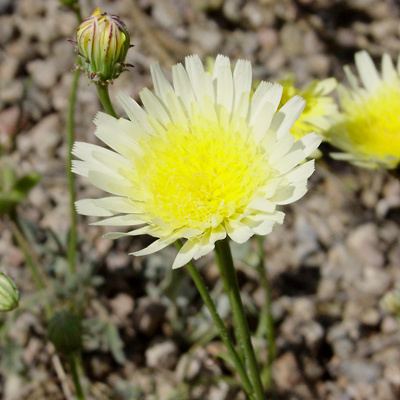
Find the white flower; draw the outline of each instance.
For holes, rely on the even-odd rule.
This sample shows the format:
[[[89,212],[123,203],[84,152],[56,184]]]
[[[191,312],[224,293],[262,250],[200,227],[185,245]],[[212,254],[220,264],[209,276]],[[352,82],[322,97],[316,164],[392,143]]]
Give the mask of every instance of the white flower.
[[[328,134],[328,140],[335,146],[344,152],[340,153],[333,153],[332,157],[342,160],[346,160],[358,166],[369,168],[376,168],[381,167],[390,169],[396,168],[400,163],[400,61],[396,69],[389,55],[385,53],[382,58],[382,70],[380,74],[369,55],[365,50],[355,54],[355,62],[359,78],[348,67],[344,69],[351,88],[340,86],[338,90],[341,110],[333,119],[334,122]]]
[[[151,71],[155,93],[143,88],[140,94],[143,107],[126,95],[120,95],[119,99],[129,119],[117,119],[100,112],[95,119],[97,137],[113,150],[85,143],[76,143],[73,152],[81,161],[75,161],[73,171],[87,177],[92,184],[113,195],[100,199],[79,200],[76,205],[79,213],[91,216],[105,217],[98,225],[131,226],[136,228],[128,232],[116,232],[105,236],[112,238],[145,234],[158,238],[150,246],[132,254],[145,255],[158,251],[179,239],[186,239],[172,266],[177,268],[212,251],[215,242],[229,236],[234,242],[243,243],[255,234],[264,235],[270,233],[275,223],[282,223],[284,215],[278,206],[294,202],[307,192],[307,180],[314,170],[314,161],[303,161],[319,146],[320,138],[313,133],[296,142],[289,129],[303,110],[304,102],[299,96],[293,97],[278,111],[282,90],[281,85],[261,82],[251,95],[252,71],[249,61],[239,60],[232,71],[229,59],[218,55],[212,72],[206,72],[198,55],[185,58],[185,66],[178,64],[172,67],[172,86],[157,65],[152,66]]]

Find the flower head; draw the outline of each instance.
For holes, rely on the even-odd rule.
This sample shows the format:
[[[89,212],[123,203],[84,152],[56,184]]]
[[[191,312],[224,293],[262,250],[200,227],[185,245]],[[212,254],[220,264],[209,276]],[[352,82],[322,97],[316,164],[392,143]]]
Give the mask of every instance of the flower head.
[[[330,127],[329,116],[337,111],[336,105],[333,99],[330,95],[337,85],[335,78],[331,78],[320,81],[317,80],[313,81],[303,88],[295,87],[294,77],[289,77],[279,82],[283,87],[283,91],[281,101],[281,105],[285,104],[289,99],[296,95],[300,96],[304,99],[306,104],[304,110],[291,129],[291,133],[298,139],[312,131],[319,134],[323,134]]]
[[[77,47],[81,65],[88,74],[90,78],[100,82],[106,82],[117,78],[126,66],[125,59],[130,46],[130,37],[127,29],[125,25],[117,16],[108,14],[97,7],[92,15],[84,20],[79,26],[77,30]]]
[[[341,113],[337,114],[328,136],[329,141],[336,147],[344,152],[331,154],[335,158],[349,161],[359,166],[370,168],[382,167],[389,169],[396,168],[400,162],[400,77],[399,72],[400,64],[395,68],[390,57],[386,53],[382,58],[382,71],[379,73],[367,51],[362,51],[355,54],[355,61],[359,76],[359,80],[348,67],[344,68],[351,88],[339,87],[339,97],[341,108]]]
[[[133,226],[137,228],[125,233],[111,233],[106,236],[113,238],[146,234],[158,238],[150,246],[133,254],[142,256],[159,250],[179,239],[187,239],[174,261],[174,268],[182,266],[193,258],[197,259],[213,250],[215,242],[228,236],[237,243],[245,242],[254,234],[264,235],[270,232],[274,224],[283,222],[284,213],[277,208],[303,197],[307,189],[307,180],[314,170],[314,161],[303,162],[321,142],[317,135],[311,134],[296,142],[289,129],[304,108],[304,102],[298,95],[291,99],[278,111],[282,90],[281,85],[261,82],[251,95],[252,73],[249,61],[239,60],[232,71],[229,59],[218,55],[212,72],[205,71],[198,55],[185,58],[185,66],[178,64],[172,67],[172,86],[157,64],[151,67],[155,91],[144,89],[139,93],[144,108],[126,95],[120,95],[120,101],[130,119],[116,119],[100,112],[95,119],[97,137],[109,146],[112,150],[85,143],[75,143],[74,155],[81,160],[74,163],[74,171],[88,178],[91,183],[113,195],[105,198],[80,200],[76,203],[78,212],[85,215],[105,217],[98,225]]]
[[[4,312],[11,311],[18,307],[20,295],[18,290],[16,286],[12,280],[4,273],[0,272],[0,312]]]

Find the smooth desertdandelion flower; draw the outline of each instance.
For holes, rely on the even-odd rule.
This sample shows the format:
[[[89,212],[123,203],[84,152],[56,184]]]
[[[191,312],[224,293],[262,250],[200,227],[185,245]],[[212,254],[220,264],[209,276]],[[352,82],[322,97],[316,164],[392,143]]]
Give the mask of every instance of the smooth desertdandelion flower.
[[[291,98],[296,95],[302,96],[306,103],[305,108],[290,130],[297,140],[310,132],[314,132],[321,135],[330,128],[330,121],[329,116],[337,112],[337,107],[335,102],[331,95],[337,84],[335,78],[330,78],[323,80],[314,80],[302,88],[297,87],[293,77],[289,77],[279,82],[283,87],[283,91],[281,101],[282,106]]]
[[[117,232],[106,234],[110,238],[148,234],[157,239],[147,247],[132,254],[145,255],[158,251],[179,239],[186,240],[173,263],[173,268],[181,267],[192,259],[197,259],[213,250],[215,242],[228,236],[237,243],[244,243],[254,234],[267,235],[276,223],[282,223],[285,214],[278,207],[295,201],[306,193],[308,179],[314,169],[314,161],[303,162],[319,145],[320,137],[312,133],[296,141],[290,133],[290,128],[304,108],[304,100],[297,96],[291,99],[278,111],[282,90],[281,85],[261,82],[252,95],[252,70],[249,61],[239,60],[232,71],[229,59],[223,56],[217,56],[212,72],[206,72],[198,55],[185,58],[185,66],[178,64],[172,67],[172,86],[157,64],[150,67],[155,91],[143,89],[140,94],[143,107],[126,95],[121,94],[118,99],[130,119],[118,119],[100,112],[95,119],[96,136],[112,149],[86,143],[77,142],[72,153],[81,160],[74,162],[73,170],[78,174],[87,177],[92,184],[112,195],[104,198],[79,200],[76,204],[79,213],[90,216],[107,217],[96,225],[135,227],[127,232]]]
[[[359,77],[354,74],[349,67],[345,67],[345,72],[351,88],[340,86],[338,91],[341,108],[341,112],[334,117],[334,123],[329,133],[328,138],[332,144],[344,152],[331,154],[334,158],[348,161],[358,166],[369,168],[382,168],[392,169],[398,167],[400,159],[400,63],[395,67],[389,55],[383,54],[381,65],[381,72],[378,71],[369,54],[364,50],[355,54],[355,62]]]
[[[76,35],[76,43],[81,66],[88,74],[89,78],[101,83],[106,83],[115,79],[126,69],[125,59],[130,46],[130,38],[129,33],[125,25],[118,16],[108,14],[97,7],[93,14],[84,20],[78,27]]]

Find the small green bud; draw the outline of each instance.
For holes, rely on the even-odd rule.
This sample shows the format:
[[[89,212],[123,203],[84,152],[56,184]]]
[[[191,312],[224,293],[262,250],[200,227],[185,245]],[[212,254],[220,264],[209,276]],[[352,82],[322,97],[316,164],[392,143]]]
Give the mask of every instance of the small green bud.
[[[54,345],[57,351],[65,355],[70,355],[75,352],[80,350],[82,345],[82,327],[81,320],[78,316],[67,310],[63,310],[54,314],[50,320],[48,326],[48,338]]]
[[[12,280],[4,273],[0,272],[0,311],[3,312],[11,311],[18,307],[20,295],[18,290],[16,286]]]
[[[89,78],[101,83],[106,83],[115,79],[126,69],[125,59],[130,46],[130,38],[129,33],[124,23],[120,20],[118,16],[108,14],[97,7],[92,15],[84,20],[77,29],[77,47],[81,66],[88,74]]]

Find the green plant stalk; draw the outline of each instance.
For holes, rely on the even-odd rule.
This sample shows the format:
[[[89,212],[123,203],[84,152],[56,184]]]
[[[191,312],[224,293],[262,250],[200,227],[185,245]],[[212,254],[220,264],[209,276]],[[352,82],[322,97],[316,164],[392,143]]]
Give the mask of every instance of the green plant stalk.
[[[267,341],[268,357],[268,361],[262,377],[266,388],[271,388],[273,384],[272,368],[276,355],[275,328],[275,324],[272,313],[272,302],[271,289],[267,271],[265,271],[264,262],[265,258],[264,253],[264,238],[260,235],[257,240],[259,255],[259,261],[256,268],[259,276],[260,282],[265,294],[265,298],[261,312],[261,317],[257,328],[256,335],[258,337],[262,337],[266,334]]]
[[[114,117],[118,117],[113,107],[109,94],[108,88],[108,84],[101,83],[97,83],[96,85],[97,89],[98,97],[103,107],[104,111]]]
[[[204,282],[204,281],[196,267],[190,261],[186,266],[186,267],[204,303],[210,312],[212,319],[227,350],[231,360],[242,382],[243,388],[250,398],[254,398],[252,386],[243,364],[233,344],[228,331],[218,313],[215,305]]]
[[[67,256],[69,269],[71,275],[76,273],[77,267],[77,213],[75,207],[76,197],[75,176],[72,170],[72,150],[75,139],[75,113],[79,83],[81,72],[77,68],[73,75],[73,77],[68,102],[67,118],[66,122],[67,138],[67,177],[69,197],[70,225],[70,230],[68,240]],[[68,356],[71,369],[72,377],[76,392],[76,396],[78,400],[86,400],[80,381],[80,357],[78,353]],[[82,16],[79,1],[77,1],[73,8],[79,25],[82,21]]]
[[[78,354],[74,353],[68,357],[69,362],[71,370],[71,373],[75,388],[76,392],[76,396],[77,400],[85,400],[86,398],[85,394],[82,387],[80,377],[80,358]]]
[[[211,297],[204,281],[196,266],[190,261],[186,266],[186,267],[204,303],[209,311],[213,321],[228,352],[229,356],[237,371],[242,381],[243,387],[244,389],[251,399],[253,399],[253,389],[242,362],[235,348],[225,325],[218,313],[214,302]],[[179,239],[175,244],[178,250],[182,247],[182,243]]]
[[[80,75],[80,71],[76,70],[74,73],[68,102],[67,121],[67,175],[69,198],[70,224],[70,229],[69,233],[67,255],[69,270],[71,274],[76,274],[77,250],[77,215],[75,207],[76,198],[75,183],[75,176],[72,170],[72,150],[75,137],[75,111]]]
[[[16,241],[24,256],[25,260],[31,271],[32,276],[36,286],[38,290],[43,290],[46,286],[45,278],[44,277],[39,266],[39,262],[35,252],[31,246],[28,239],[27,239],[23,229],[18,220],[17,215],[12,216],[10,221],[11,229],[13,235]]]
[[[215,250],[219,267],[225,290],[227,293],[231,304],[233,315],[235,332],[240,346],[242,346],[244,352],[246,365],[255,394],[256,400],[264,400],[264,394],[254,350],[252,345],[250,332],[240,295],[240,291],[234,266],[228,238],[215,243]]]

